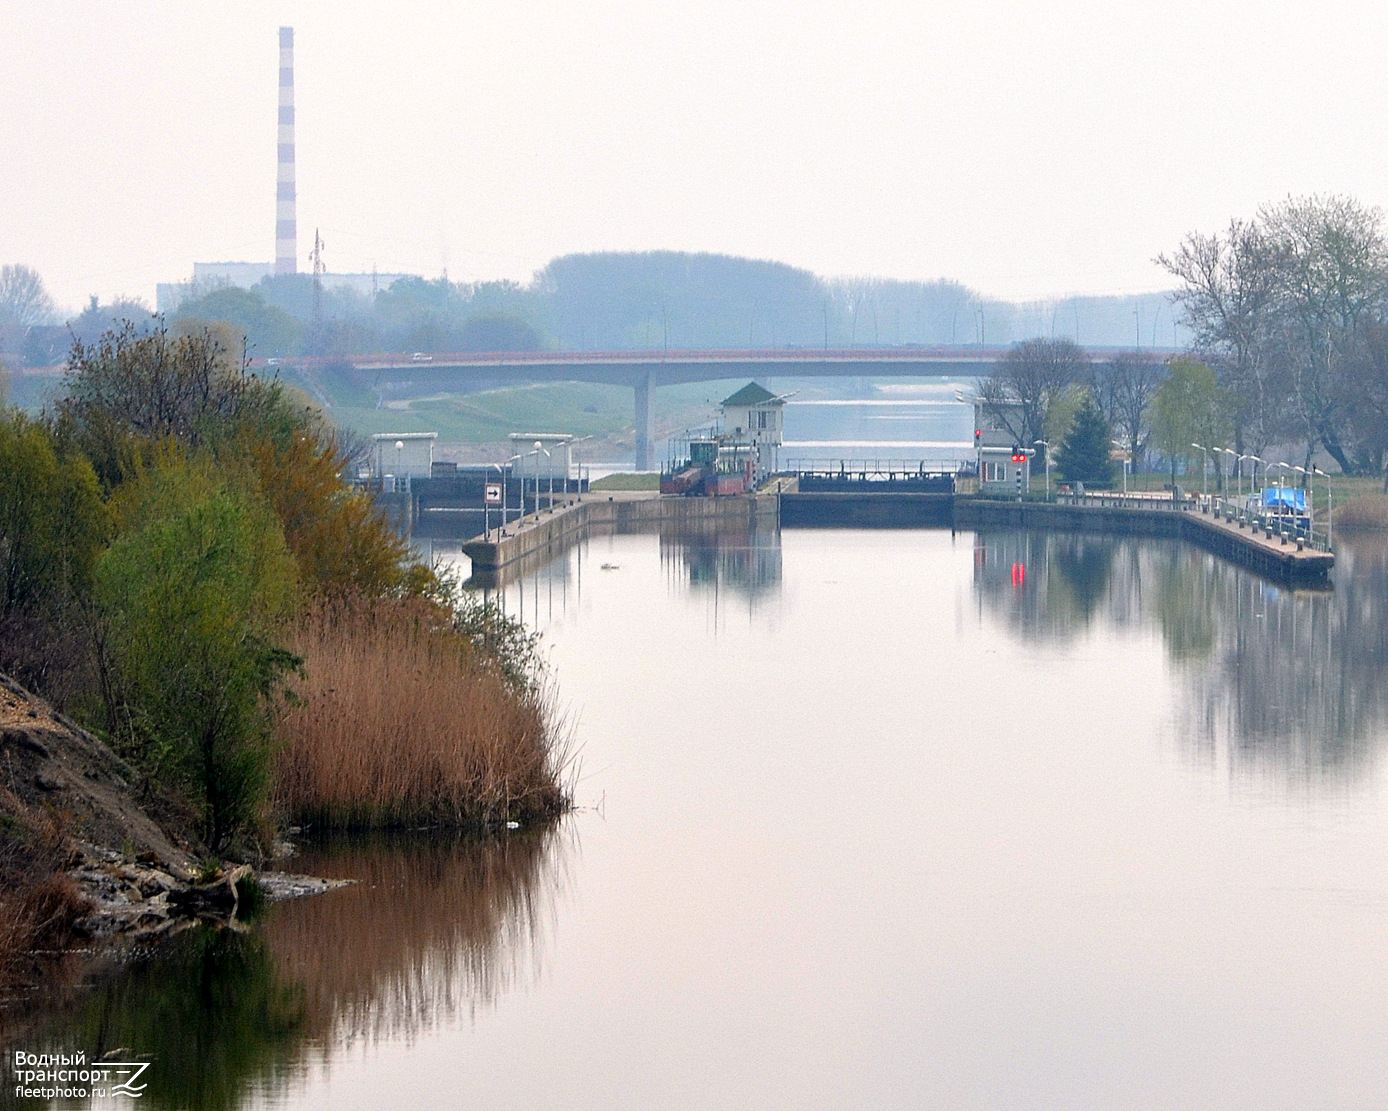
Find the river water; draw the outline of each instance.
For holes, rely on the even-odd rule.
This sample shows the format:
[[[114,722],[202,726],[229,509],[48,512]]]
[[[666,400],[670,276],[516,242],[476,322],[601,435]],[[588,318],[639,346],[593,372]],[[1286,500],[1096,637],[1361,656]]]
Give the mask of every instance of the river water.
[[[411,835],[308,845],[296,867],[362,881],[337,893],[275,906],[248,932],[190,933],[54,1016],[43,1045],[88,1049],[123,1046],[153,1057],[145,1106],[215,1108],[754,1108],[1380,1108],[1388,1080],[1388,830],[1383,751],[1388,729],[1388,550],[1383,541],[1346,541],[1332,592],[1288,592],[1183,544],[1013,532],[789,531],[599,536],[505,590],[504,605],[542,630],[578,752],[577,812],[557,828],[484,841]]]

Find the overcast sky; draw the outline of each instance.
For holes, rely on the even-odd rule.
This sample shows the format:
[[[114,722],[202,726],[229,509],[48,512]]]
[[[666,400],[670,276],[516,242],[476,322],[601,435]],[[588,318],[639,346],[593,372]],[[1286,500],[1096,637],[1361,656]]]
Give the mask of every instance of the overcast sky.
[[[402,270],[458,279],[525,278],[555,255],[574,251],[663,248],[715,251],[781,260],[825,274],[957,279],[994,296],[1158,290],[1168,284],[1150,260],[1192,228],[1208,230],[1289,193],[1342,191],[1375,205],[1388,200],[1388,11],[1383,4],[1178,2],[1169,4],[948,2],[648,3],[488,0],[467,3],[139,0],[0,0],[0,67],[5,87],[0,136],[0,261],[36,265],[64,305],[126,292],[152,300],[154,283],[188,276],[193,260],[268,260],[273,256],[277,26],[296,27],[300,265],[321,227],[329,270]]]

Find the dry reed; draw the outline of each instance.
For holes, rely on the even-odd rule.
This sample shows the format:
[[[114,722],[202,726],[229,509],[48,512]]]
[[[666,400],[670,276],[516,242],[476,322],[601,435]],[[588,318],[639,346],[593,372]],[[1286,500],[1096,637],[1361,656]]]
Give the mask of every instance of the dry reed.
[[[423,600],[358,600],[325,601],[311,608],[295,626],[289,647],[304,659],[304,679],[281,721],[282,744],[277,760],[275,802],[280,813],[291,821],[346,828],[383,828],[427,824],[467,827],[544,818],[563,812],[567,799],[559,778],[563,771],[547,696],[535,687],[508,682],[503,664],[456,630],[445,610]]]
[[[71,941],[74,921],[90,908],[72,880],[61,871],[70,849],[59,822],[51,816],[35,818],[10,791],[0,788],[0,996],[10,987],[46,976],[51,970],[43,966],[50,962],[36,959],[35,952],[56,950]]]
[[[1336,530],[1381,530],[1388,529],[1388,496],[1380,493],[1369,493],[1355,497],[1336,506],[1334,514],[1334,523]]]

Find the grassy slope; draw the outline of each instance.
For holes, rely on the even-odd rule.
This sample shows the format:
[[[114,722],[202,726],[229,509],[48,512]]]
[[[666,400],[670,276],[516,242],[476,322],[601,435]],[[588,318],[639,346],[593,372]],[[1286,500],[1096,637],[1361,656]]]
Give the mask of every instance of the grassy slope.
[[[605,491],[658,490],[660,483],[659,475],[652,473],[615,473],[593,481],[590,488],[595,492]]]
[[[394,401],[395,407],[378,406],[375,393],[340,378],[306,383],[313,397],[329,402],[332,419],[363,433],[437,431],[441,443],[500,443],[512,432],[560,432],[629,444],[634,436],[634,398],[627,387],[579,383],[538,384],[467,393],[445,393]],[[658,439],[683,431],[686,427],[712,419],[717,401],[741,383],[707,382],[668,387],[655,391],[655,415]]]

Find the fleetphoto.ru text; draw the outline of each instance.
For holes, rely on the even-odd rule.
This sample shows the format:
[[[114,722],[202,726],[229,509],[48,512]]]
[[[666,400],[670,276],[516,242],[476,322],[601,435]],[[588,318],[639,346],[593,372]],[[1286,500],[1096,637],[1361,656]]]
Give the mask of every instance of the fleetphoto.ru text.
[[[113,1097],[140,1098],[146,1085],[138,1079],[149,1066],[149,1062],[128,1062],[105,1060],[88,1062],[85,1051],[69,1053],[15,1051],[10,1056],[11,1082],[16,1099],[50,1101],[58,1099],[103,1099]]]

